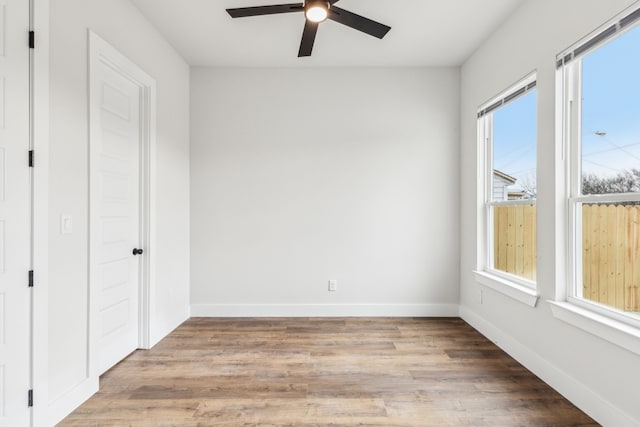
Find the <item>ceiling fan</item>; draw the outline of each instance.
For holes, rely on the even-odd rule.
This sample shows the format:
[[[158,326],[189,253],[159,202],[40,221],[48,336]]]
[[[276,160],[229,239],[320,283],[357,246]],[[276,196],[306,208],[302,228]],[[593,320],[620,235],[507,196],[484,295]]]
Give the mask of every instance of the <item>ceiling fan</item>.
[[[304,12],[306,19],[299,51],[298,57],[306,57],[311,56],[319,24],[327,19],[337,22],[380,39],[387,34],[391,27],[382,24],[338,7],[334,5],[340,0],[330,0],[326,1],[316,0],[305,0],[304,3],[298,3],[226,9],[230,16],[234,18],[300,12]]]

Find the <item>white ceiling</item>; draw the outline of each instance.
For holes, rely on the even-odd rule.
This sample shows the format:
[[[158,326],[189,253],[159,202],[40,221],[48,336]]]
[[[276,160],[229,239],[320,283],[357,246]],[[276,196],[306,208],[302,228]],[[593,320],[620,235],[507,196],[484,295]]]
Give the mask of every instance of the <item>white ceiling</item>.
[[[304,24],[304,14],[298,13],[232,19],[224,9],[231,7],[240,7],[297,2],[291,0],[131,0],[192,66],[215,67],[363,66],[458,66],[525,0],[341,0],[336,6],[391,26],[392,30],[381,40],[329,20],[321,24],[317,35],[312,58],[296,58]]]

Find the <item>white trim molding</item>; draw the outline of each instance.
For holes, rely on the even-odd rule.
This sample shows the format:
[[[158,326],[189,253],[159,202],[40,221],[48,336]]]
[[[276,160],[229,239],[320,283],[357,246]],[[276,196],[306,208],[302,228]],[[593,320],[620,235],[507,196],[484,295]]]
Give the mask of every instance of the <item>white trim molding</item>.
[[[495,226],[494,217],[494,208],[502,206],[510,206],[537,205],[537,199],[509,200],[494,200],[494,178],[496,171],[494,164],[494,112],[512,102],[530,94],[537,86],[537,72],[535,70],[493,98],[481,105],[478,110],[476,130],[477,146],[477,169],[476,173],[477,191],[477,246],[476,279],[485,286],[502,293],[522,303],[535,307],[537,300],[535,290],[530,293],[528,287],[535,288],[537,283],[531,280],[506,273],[506,277],[502,277],[501,271],[494,267],[494,252],[493,231]]]
[[[97,392],[99,388],[99,380],[97,377],[91,378],[87,377],[76,386],[64,395],[51,402],[48,408],[47,418],[38,420],[39,421],[33,425],[44,426],[56,425],[83,403],[91,396]]]
[[[636,354],[640,356],[640,330],[632,326],[575,305],[567,302],[563,302],[547,301],[550,305],[553,316],[569,324]]]
[[[457,304],[191,304],[191,317],[458,317],[459,313]]]
[[[481,271],[474,271],[474,275],[476,280],[479,284],[509,297],[530,307],[536,307],[539,297],[536,290],[522,285],[520,285],[506,279]]]
[[[49,30],[50,0],[30,0],[30,27],[35,33],[36,49],[31,49],[31,78],[32,128],[33,148],[35,152],[36,166],[33,170],[33,267],[37,285],[32,292],[32,326],[33,330],[31,351],[32,363],[32,386],[35,401],[40,402],[32,408],[32,426],[47,426],[50,417],[49,394],[49,274],[49,142],[50,128],[49,124],[50,76],[50,39]]]
[[[602,425],[621,427],[639,427],[638,422],[632,417],[611,403],[598,393],[564,371],[546,360],[542,357],[467,307],[460,306],[460,317],[485,336],[541,379]]]

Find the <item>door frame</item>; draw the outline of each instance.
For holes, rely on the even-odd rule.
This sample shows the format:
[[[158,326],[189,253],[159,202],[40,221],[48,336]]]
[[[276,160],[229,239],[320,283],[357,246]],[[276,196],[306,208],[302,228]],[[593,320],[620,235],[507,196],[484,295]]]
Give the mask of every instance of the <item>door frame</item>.
[[[98,317],[99,291],[96,287],[95,251],[94,249],[97,226],[94,216],[97,207],[96,192],[97,181],[95,175],[98,158],[94,148],[94,142],[97,138],[98,126],[98,117],[92,113],[91,99],[98,95],[94,83],[99,65],[106,65],[122,75],[140,88],[140,126],[141,136],[140,159],[140,205],[139,242],[146,254],[140,259],[139,280],[138,335],[138,348],[145,349],[150,348],[150,315],[153,310],[152,301],[155,285],[154,269],[155,255],[155,207],[156,201],[154,187],[156,136],[156,81],[139,67],[91,30],[88,30],[89,62],[89,216],[89,355],[88,365],[89,376],[98,379]]]
[[[31,110],[30,129],[31,147],[34,151],[34,167],[32,171],[32,265],[34,272],[34,287],[32,291],[31,319],[32,323],[31,350],[31,388],[34,389],[31,426],[46,426],[50,424],[48,382],[48,316],[49,238],[49,188],[48,184],[49,170],[49,93],[50,87],[49,10],[50,0],[30,0],[30,28],[35,34],[35,48],[30,51],[30,98]]]

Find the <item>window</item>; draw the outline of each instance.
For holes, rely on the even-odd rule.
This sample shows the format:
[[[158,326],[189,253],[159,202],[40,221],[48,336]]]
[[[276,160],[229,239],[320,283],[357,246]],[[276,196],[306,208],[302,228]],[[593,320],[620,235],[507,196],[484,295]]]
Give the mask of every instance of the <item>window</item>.
[[[485,243],[485,252],[481,270],[509,281],[531,288],[535,288],[536,272],[536,169],[537,126],[536,109],[537,101],[535,76],[533,74],[488,103],[478,112],[478,131],[480,148],[484,160],[482,189],[485,215],[482,239]]]
[[[614,319],[640,326],[640,55],[640,28],[638,21],[640,10],[610,24],[592,38],[573,47],[559,56],[558,64],[564,84],[564,130],[567,152],[570,252],[569,285],[566,296],[570,302]]]

